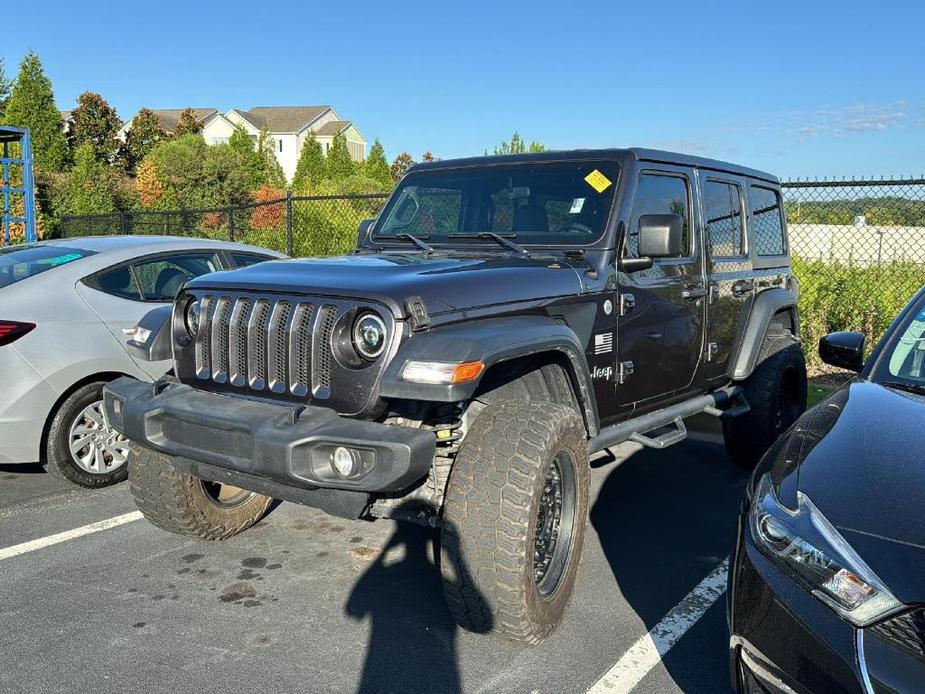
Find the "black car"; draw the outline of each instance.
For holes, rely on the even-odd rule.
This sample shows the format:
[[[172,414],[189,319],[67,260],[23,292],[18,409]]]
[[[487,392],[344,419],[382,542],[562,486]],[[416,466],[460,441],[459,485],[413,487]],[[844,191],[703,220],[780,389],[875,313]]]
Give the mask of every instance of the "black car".
[[[857,333],[833,333],[820,340],[820,356],[827,363],[861,372],[857,377],[801,417],[770,449],[755,471],[740,516],[737,546],[730,571],[728,614],[733,683],[738,691],[862,692],[925,691],[925,459],[925,291],[924,287],[894,322],[865,364],[863,360],[864,337]]]

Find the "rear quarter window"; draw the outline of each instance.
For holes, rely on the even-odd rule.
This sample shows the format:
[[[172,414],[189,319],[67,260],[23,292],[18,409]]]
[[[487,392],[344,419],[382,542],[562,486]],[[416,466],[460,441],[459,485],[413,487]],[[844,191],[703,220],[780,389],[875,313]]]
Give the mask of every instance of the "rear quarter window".
[[[772,189],[755,185],[751,185],[748,193],[751,216],[750,230],[755,252],[758,256],[776,256],[785,254],[785,247],[783,226],[782,207],[779,193]]]

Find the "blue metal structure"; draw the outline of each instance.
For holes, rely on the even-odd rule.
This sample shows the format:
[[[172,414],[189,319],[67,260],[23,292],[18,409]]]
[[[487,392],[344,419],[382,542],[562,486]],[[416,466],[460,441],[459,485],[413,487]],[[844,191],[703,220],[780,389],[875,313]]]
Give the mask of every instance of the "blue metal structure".
[[[2,143],[2,156],[0,160],[2,167],[2,179],[0,183],[3,198],[2,217],[2,245],[10,244],[10,223],[24,223],[26,242],[36,242],[35,221],[35,205],[32,148],[30,130],[0,124],[0,143]],[[24,216],[12,215],[11,198],[15,195],[21,195],[24,202]],[[20,186],[14,186],[11,178],[11,166],[21,166]],[[10,157],[10,144],[20,143],[19,157]]]

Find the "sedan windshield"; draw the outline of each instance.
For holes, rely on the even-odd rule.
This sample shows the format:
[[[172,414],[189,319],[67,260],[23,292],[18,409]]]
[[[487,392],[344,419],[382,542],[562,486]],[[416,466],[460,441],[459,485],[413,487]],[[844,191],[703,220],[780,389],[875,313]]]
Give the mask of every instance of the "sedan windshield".
[[[0,288],[4,287],[54,268],[94,254],[95,251],[51,245],[23,245],[4,248],[0,248]]]
[[[877,367],[874,379],[885,384],[912,390],[925,392],[925,296],[913,309],[907,320],[896,329]]]
[[[509,239],[516,238],[518,244],[567,245],[586,245],[599,239],[604,232],[613,201],[619,168],[615,161],[591,161],[543,162],[525,162],[474,167],[425,170],[409,174],[391,197],[376,226],[374,239],[405,238],[409,235],[432,244],[449,243],[460,244],[459,238],[468,238],[468,243],[491,243],[490,237],[479,239],[477,235],[496,234]]]

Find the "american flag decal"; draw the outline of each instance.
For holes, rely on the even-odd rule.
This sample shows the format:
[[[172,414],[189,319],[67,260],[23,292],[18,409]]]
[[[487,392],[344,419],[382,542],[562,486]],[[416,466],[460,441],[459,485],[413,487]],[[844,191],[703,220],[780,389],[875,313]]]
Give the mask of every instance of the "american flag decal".
[[[613,335],[611,331],[607,333],[597,334],[594,337],[594,353],[598,355],[612,352],[613,342]]]

